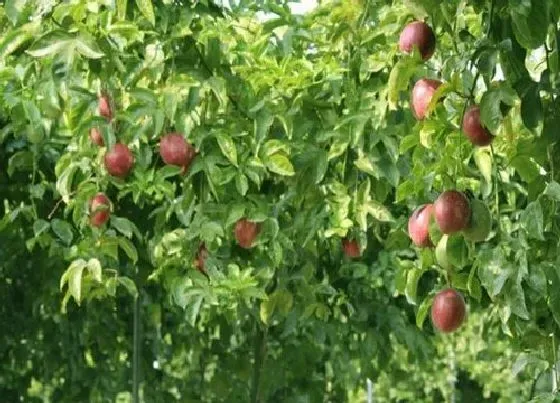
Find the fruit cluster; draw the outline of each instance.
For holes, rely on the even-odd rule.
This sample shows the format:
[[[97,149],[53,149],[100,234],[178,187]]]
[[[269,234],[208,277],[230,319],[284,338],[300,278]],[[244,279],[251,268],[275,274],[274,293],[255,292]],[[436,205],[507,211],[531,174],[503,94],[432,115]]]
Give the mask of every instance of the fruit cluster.
[[[197,154],[193,145],[188,142],[182,133],[172,132],[165,135],[160,139],[159,148],[160,155],[164,164],[181,167],[181,174],[186,174]],[[110,175],[124,180],[131,173],[135,162],[133,154],[128,146],[120,142],[116,142],[104,155],[104,167]],[[90,224],[94,227],[101,227],[110,219],[111,201],[104,193],[98,193],[90,201]],[[251,248],[260,231],[260,225],[243,218],[236,223],[234,230],[234,236],[239,246],[246,249]],[[110,97],[106,94],[101,94],[98,99],[98,114],[103,117],[111,124],[113,117],[113,109]],[[206,275],[204,263],[209,254],[205,245],[201,244],[199,248],[193,266]],[[105,147],[105,142],[100,128],[95,127],[90,130],[90,139],[96,146]]]
[[[443,235],[440,239],[435,250],[436,260],[444,269],[450,270],[451,266],[447,258],[447,243],[448,235],[462,232],[465,239],[475,242],[485,240],[489,235],[491,224],[490,212],[484,203],[475,199],[469,199],[465,193],[455,190],[445,190],[434,203],[422,205],[415,210],[408,221],[408,232],[413,244],[420,248],[433,247],[430,231],[432,223],[437,224],[437,228]],[[432,322],[437,329],[443,332],[451,332],[460,327],[466,316],[465,302],[461,294],[453,288],[447,288],[437,294],[434,299],[431,311]],[[431,27],[424,22],[415,21],[404,27],[399,40],[399,47],[402,52],[410,53],[417,49],[423,61],[431,59],[436,47],[436,37]],[[422,78],[415,83],[411,95],[411,108],[416,119],[423,120],[428,116],[434,95],[443,82],[430,78]],[[473,105],[464,110],[460,125],[463,133],[474,146],[489,146],[494,136],[482,125],[479,106]]]

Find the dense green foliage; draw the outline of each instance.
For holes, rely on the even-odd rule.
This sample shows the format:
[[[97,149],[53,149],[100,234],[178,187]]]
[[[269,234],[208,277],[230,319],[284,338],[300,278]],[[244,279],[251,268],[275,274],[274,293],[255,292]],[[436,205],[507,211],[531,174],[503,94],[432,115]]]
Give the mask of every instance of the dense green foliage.
[[[437,401],[554,401],[557,388],[557,350],[560,321],[559,210],[560,193],[557,140],[560,128],[560,3],[554,0],[384,0],[327,1],[305,15],[294,15],[283,2],[243,0],[225,8],[207,1],[139,0],[6,0],[0,8],[0,127],[0,397],[7,401],[80,402],[130,401],[139,385],[142,402],[277,402],[364,401],[367,377],[373,381],[376,401],[432,402]],[[459,233],[447,237],[448,268],[437,265],[433,249],[413,248],[405,228],[412,211],[450,188],[465,191],[489,207],[493,225],[488,239],[474,244]],[[428,315],[433,296],[449,284],[463,293],[469,309],[467,323],[450,336],[435,332]],[[433,58],[399,52],[399,35],[407,22],[424,19],[434,30],[437,41]],[[199,152],[183,176],[180,167],[165,165],[159,153],[159,139],[168,132],[180,132]],[[459,129],[470,104],[480,104],[482,122],[496,137],[490,147],[474,147]],[[409,100],[413,83],[425,77],[441,79],[424,120],[415,120]],[[103,156],[117,142],[128,145],[135,159],[132,171],[125,179],[108,175]],[[101,191],[112,201],[111,219],[98,229],[90,225],[89,200]],[[241,248],[235,241],[234,226],[243,217],[259,224],[260,232],[252,248]],[[352,259],[344,255],[341,239],[357,239],[362,256]],[[98,96],[109,96],[113,119],[99,117]],[[89,139],[90,128],[100,128],[105,146],[99,147]],[[194,268],[201,244],[209,251],[202,270]],[[437,228],[430,228],[432,238],[440,238]]]

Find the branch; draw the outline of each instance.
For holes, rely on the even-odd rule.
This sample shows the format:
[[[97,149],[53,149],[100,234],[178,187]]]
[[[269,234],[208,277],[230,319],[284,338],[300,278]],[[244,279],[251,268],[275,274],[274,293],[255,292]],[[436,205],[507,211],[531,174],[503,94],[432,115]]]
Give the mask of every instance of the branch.
[[[253,375],[251,395],[251,403],[261,403],[261,397],[260,380],[263,367],[266,356],[267,338],[268,328],[261,329],[261,328],[258,322],[256,325],[256,331],[254,347],[254,356],[255,358]]]

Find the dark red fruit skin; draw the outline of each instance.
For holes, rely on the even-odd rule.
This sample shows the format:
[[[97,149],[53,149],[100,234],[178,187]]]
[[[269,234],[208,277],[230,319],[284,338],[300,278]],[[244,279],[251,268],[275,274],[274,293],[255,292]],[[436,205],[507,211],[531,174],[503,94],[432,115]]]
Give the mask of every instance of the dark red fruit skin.
[[[196,155],[196,151],[192,145],[188,143],[180,133],[170,133],[161,138],[160,144],[160,154],[164,162],[169,165],[173,165],[183,167],[183,173],[185,173]]]
[[[93,227],[100,227],[107,222],[110,216],[110,201],[105,194],[101,193],[97,193],[90,201],[90,222]]]
[[[431,316],[433,325],[440,331],[445,333],[449,333],[454,331],[460,327],[464,321],[466,316],[466,307],[465,302],[461,294],[453,289],[449,288],[441,291],[435,296],[431,310]]]
[[[357,241],[355,240],[350,240],[346,238],[342,240],[342,245],[345,256],[352,259],[361,257],[360,247]]]
[[[482,124],[480,118],[480,109],[477,105],[473,105],[466,110],[463,120],[463,124],[462,126],[463,132],[471,142],[473,144],[477,146],[485,146],[490,145],[493,140],[493,136]]]
[[[207,277],[209,277],[205,269],[205,261],[209,255],[204,243],[202,243],[199,247],[194,264],[195,268],[201,272],[201,273]]]
[[[416,46],[418,48],[423,60],[425,61],[431,58],[435,50],[436,42],[436,38],[431,27],[425,23],[420,21],[416,21],[408,24],[402,31],[399,40],[399,47],[402,52],[411,53]]]
[[[122,178],[126,177],[128,175],[134,164],[134,158],[131,152],[127,146],[121,143],[116,143],[111,150],[106,153],[104,160],[106,168],[110,175]]]
[[[421,206],[416,209],[410,217],[408,223],[408,230],[409,236],[415,245],[422,248],[433,246],[429,234],[429,227],[431,218],[433,215],[434,206],[430,203]]]
[[[107,121],[113,120],[112,119],[112,111],[111,106],[110,99],[108,95],[101,95],[98,100],[98,109],[99,115],[105,117]]]
[[[92,128],[90,131],[90,140],[95,144],[101,147],[104,146],[104,140],[102,136],[101,131],[97,128]]]
[[[249,249],[253,246],[253,243],[257,236],[260,231],[259,223],[252,222],[246,219],[241,219],[235,224],[234,234],[237,242],[242,248]]]
[[[442,192],[434,204],[434,214],[436,222],[441,230],[445,234],[450,234],[466,229],[470,222],[471,211],[469,201],[463,193],[454,190]]]
[[[426,113],[434,93],[437,89],[442,83],[437,80],[424,78],[417,81],[414,86],[412,91],[411,100],[412,108],[414,116],[419,120],[423,120],[426,116]]]

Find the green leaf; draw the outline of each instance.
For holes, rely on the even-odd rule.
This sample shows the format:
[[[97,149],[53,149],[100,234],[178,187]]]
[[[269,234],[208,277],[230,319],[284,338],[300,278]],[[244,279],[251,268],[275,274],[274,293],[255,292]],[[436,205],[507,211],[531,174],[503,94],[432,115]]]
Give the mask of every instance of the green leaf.
[[[295,173],[294,168],[292,164],[289,159],[284,154],[279,153],[271,156],[265,161],[268,170],[274,173],[285,176],[293,176]]]
[[[492,250],[484,250],[480,252],[477,263],[479,276],[481,283],[486,289],[491,298],[496,296],[501,292],[504,285],[508,278],[513,274],[513,270],[511,264],[504,255],[502,248],[497,247]]]
[[[318,184],[322,181],[325,176],[327,172],[328,166],[328,156],[327,151],[321,150],[317,152],[314,165],[315,169],[315,183]]]
[[[64,274],[61,279],[60,286],[61,291],[66,283],[68,284],[68,291],[74,299],[78,305],[80,305],[81,299],[81,286],[82,274],[87,265],[86,261],[82,259],[77,259],[72,262]]]
[[[375,220],[382,222],[393,222],[394,220],[389,210],[385,206],[374,200],[369,200],[366,205],[367,211]]]
[[[266,142],[263,147],[263,151],[264,157],[268,157],[274,154],[279,153],[289,154],[290,150],[289,146],[285,142],[275,139],[273,139]]]
[[[54,232],[65,244],[69,245],[73,238],[73,234],[71,225],[65,221],[58,219],[53,219],[51,222],[51,226]]]
[[[166,179],[177,175],[180,174],[183,168],[179,166],[169,165],[165,165],[165,166],[158,170],[157,175],[162,178]]]
[[[490,153],[486,149],[482,148],[476,148],[473,154],[475,163],[479,169],[483,177],[488,184],[492,184],[492,159]]]
[[[118,14],[119,20],[121,20],[122,21],[126,19],[128,0],[116,0],[117,16]]]
[[[8,163],[7,172],[9,176],[12,176],[15,172],[20,170],[25,171],[31,171],[33,167],[34,161],[34,156],[32,152],[26,151],[18,151],[9,158]]]
[[[40,28],[39,22],[34,22],[25,25],[15,30],[6,32],[0,41],[0,60],[4,60],[8,56],[13,53],[17,50],[24,44],[34,38],[34,36]]]
[[[78,53],[87,58],[92,59],[97,59],[102,58],[105,54],[101,50],[98,45],[93,39],[82,37],[75,39],[75,46]]]
[[[516,84],[516,89],[521,99],[521,116],[524,124],[528,129],[535,129],[543,118],[543,107],[539,92],[539,84],[528,79]]]
[[[127,292],[136,299],[138,296],[138,291],[136,285],[134,281],[128,277],[124,276],[118,276],[117,280],[119,284],[126,288]]]
[[[549,297],[548,304],[550,309],[557,324],[560,325],[560,293],[556,291],[560,289],[560,272],[559,268],[555,265],[551,265],[547,268],[546,272],[549,284],[549,288],[548,288],[550,299]]]
[[[525,182],[530,183],[534,181],[539,175],[540,170],[538,165],[533,159],[528,156],[524,155],[517,155],[510,160],[510,165],[515,168],[517,172],[520,176]]]
[[[361,155],[354,163],[355,166],[361,171],[373,176],[377,176],[377,171],[376,167],[373,163],[372,160],[365,155]]]
[[[420,305],[416,314],[416,324],[418,328],[422,329],[423,325],[424,322],[428,314],[430,308],[433,302],[433,296],[427,296]]]
[[[275,310],[276,306],[276,299],[275,299],[272,294],[268,299],[261,301],[259,314],[260,312],[260,318],[263,323],[267,325],[269,324],[269,321],[273,314]]]
[[[424,273],[424,271],[417,268],[412,268],[414,269],[409,270],[407,276],[405,291],[405,295],[409,303],[416,305],[417,293],[418,282],[421,277]]]
[[[542,45],[546,38],[547,30],[549,21],[548,14],[548,7],[545,7],[541,0],[537,0],[514,2],[510,0],[509,10],[511,14],[511,18],[513,30],[515,37],[520,44],[527,49],[534,49]]]
[[[237,158],[237,150],[235,144],[229,135],[222,133],[218,133],[216,136],[218,143],[223,155],[226,156],[231,163],[236,166],[238,165]]]
[[[289,314],[292,309],[293,303],[293,295],[287,289],[282,289],[275,291],[276,307],[281,314],[285,316]]]
[[[189,305],[185,309],[185,314],[187,318],[189,324],[194,327],[201,308],[202,304],[204,300],[204,295],[198,295],[191,299]]]
[[[91,258],[87,263],[87,268],[92,277],[95,281],[100,282],[102,281],[102,269],[101,264],[99,260],[95,258]]]
[[[239,203],[231,205],[225,225],[227,227],[229,227],[240,219],[244,217],[246,209],[246,205]]]
[[[540,240],[544,240],[544,221],[542,208],[540,203],[538,200],[530,203],[525,210],[521,213],[521,223],[523,227],[527,233],[529,237]]]
[[[258,144],[262,143],[267,136],[270,128],[274,120],[274,117],[267,109],[263,109],[258,112],[258,114],[254,124],[255,126],[255,136]]]
[[[16,25],[19,19],[20,15],[24,10],[30,1],[31,0],[5,0],[4,7],[6,15],[12,24]]]
[[[118,239],[118,244],[120,247],[126,254],[133,263],[133,264],[137,262],[138,260],[138,253],[134,245],[129,239],[120,237]]]
[[[406,57],[397,62],[391,71],[388,80],[388,97],[389,107],[392,109],[396,109],[400,94],[400,92],[406,90],[408,87],[409,82],[416,68],[416,64],[411,57]]]
[[[458,234],[453,234],[448,237],[446,245],[447,257],[449,262],[452,266],[461,268],[469,263],[468,254],[468,249],[465,241],[462,235]]]
[[[240,195],[245,196],[247,193],[249,185],[248,182],[247,176],[243,174],[239,173],[235,176],[235,180],[236,188]]]
[[[510,306],[512,313],[513,313],[523,319],[528,320],[529,318],[529,314],[527,309],[525,300],[525,296],[522,285],[520,280],[511,283],[506,292],[506,300]]]
[[[556,201],[560,201],[560,184],[554,181],[553,181],[549,183],[548,183],[543,194],[550,197],[554,200]]]
[[[201,226],[200,233],[201,238],[208,243],[212,242],[216,238],[224,236],[224,231],[221,223],[216,221],[207,221]]]
[[[155,26],[155,16],[152,1],[150,0],[136,0],[136,4],[139,9],[146,19],[150,22],[152,26]]]
[[[75,46],[75,41],[69,34],[63,31],[52,31],[42,37],[29,48],[26,52],[32,56],[39,57],[51,56],[64,51],[73,51]]]
[[[130,220],[121,217],[111,216],[110,222],[112,227],[125,236],[130,239],[137,230],[135,230],[135,226]]]
[[[56,189],[62,198],[65,203],[69,203],[70,199],[71,190],[72,182],[74,175],[78,167],[75,163],[72,163],[66,167],[62,172],[58,178],[56,184]]]
[[[117,279],[114,277],[109,277],[105,283],[105,288],[106,290],[108,295],[113,297],[116,295]]]
[[[491,132],[495,133],[501,124],[503,119],[501,108],[501,103],[511,106],[513,106],[517,97],[517,96],[514,90],[503,83],[501,86],[490,89],[483,94],[480,103],[481,119],[485,127],[487,127]]]
[[[50,226],[49,222],[46,221],[42,219],[39,219],[34,222],[33,227],[34,234],[36,237],[40,235],[47,230]]]

